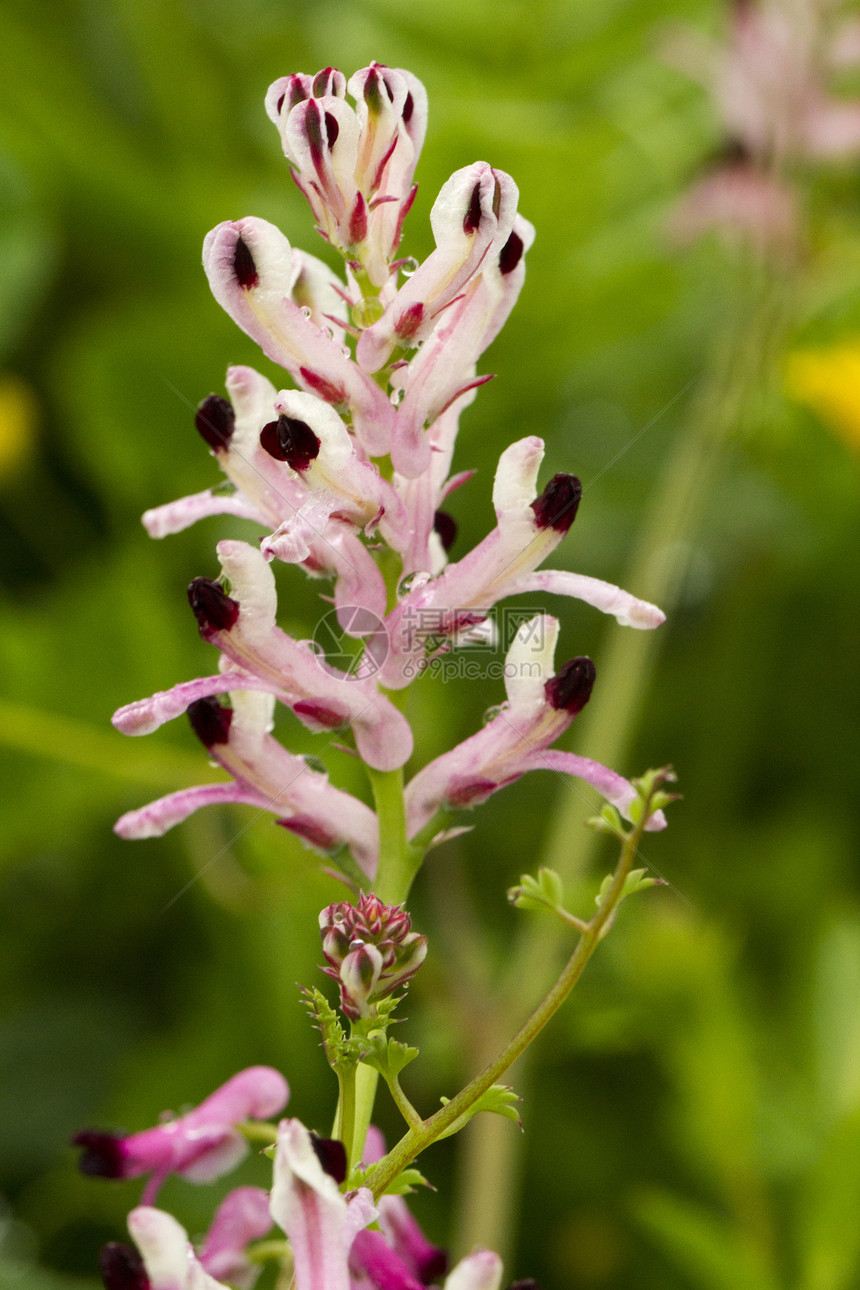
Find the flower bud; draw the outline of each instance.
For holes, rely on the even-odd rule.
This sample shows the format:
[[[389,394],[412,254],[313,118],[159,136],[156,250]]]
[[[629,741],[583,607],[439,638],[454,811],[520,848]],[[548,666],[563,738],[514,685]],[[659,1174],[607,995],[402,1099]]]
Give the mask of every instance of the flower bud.
[[[340,902],[329,906],[321,912],[319,920],[324,955],[328,964],[323,970],[340,983],[342,1011],[353,1020],[373,1015],[374,1004],[405,984],[418,969],[426,956],[426,937],[412,931],[409,913],[401,906],[387,906],[375,895],[362,893],[356,905]]]

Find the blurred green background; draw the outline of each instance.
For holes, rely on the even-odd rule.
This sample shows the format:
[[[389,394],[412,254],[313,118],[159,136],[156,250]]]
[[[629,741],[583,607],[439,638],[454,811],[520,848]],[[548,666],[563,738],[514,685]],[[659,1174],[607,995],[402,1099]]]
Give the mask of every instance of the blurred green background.
[[[432,0],[298,3],[294,0],[3,0],[0,46],[0,674],[2,1030],[0,1034],[0,1290],[89,1290],[100,1244],[121,1236],[140,1187],[80,1178],[67,1137],[85,1124],[134,1130],[202,1097],[242,1064],[275,1063],[292,1083],[291,1112],[325,1132],[336,1096],[295,985],[319,981],[316,912],[341,892],[293,838],[240,810],[202,813],[163,840],[122,844],[110,831],[117,815],[173,788],[206,779],[205,756],[182,721],[139,743],[113,733],[108,718],[116,706],[212,668],[183,597],[191,576],[215,574],[214,541],[251,527],[219,518],[155,545],[138,524],[143,509],[215,483],[216,469],[193,429],[192,409],[237,361],[274,371],[212,301],[199,262],[203,234],[219,220],[253,214],[275,221],[296,244],[325,256],[261,105],[268,83],[286,72],[380,61],[414,70],[430,92],[430,127],[403,250],[421,257],[430,249],[427,213],[449,172],[481,157],[513,174],[537,236],[520,305],[480,368],[499,374],[464,416],[455,465],[479,475],[451,499],[461,554],[490,527],[494,463],[507,442],[532,432],[547,439],[549,471],[576,470],[587,490],[577,522],[560,554],[568,567],[624,583],[648,505],[692,424],[719,334],[744,347],[743,272],[714,241],[681,251],[665,235],[666,214],[721,136],[707,96],[660,60],[663,29],[674,18],[717,32],[725,15],[714,0]],[[668,625],[624,774],[672,760],[685,798],[645,853],[673,885],[631,903],[542,1045],[526,1103],[522,1198],[508,1273],[555,1287],[847,1290],[860,1285],[860,900],[856,862],[858,426],[833,427],[783,394],[783,358],[799,347],[847,342],[860,333],[860,185],[855,165],[818,172],[808,186],[809,235],[786,292],[775,355],[729,433],[686,543],[687,578]],[[506,906],[504,889],[546,857],[549,824],[568,790],[553,776],[531,776],[482,808],[475,832],[433,855],[415,890],[414,917],[431,936],[431,960],[412,990],[403,1036],[423,1046],[408,1091],[425,1112],[468,1075],[476,1012],[527,915]],[[410,696],[423,760],[470,733],[502,694],[498,682],[424,682]],[[423,1160],[438,1192],[417,1197],[415,1211],[438,1242],[451,1236],[456,1149],[448,1142]],[[559,659],[590,652],[598,667],[619,628],[579,604],[550,602],[563,623]],[[282,624],[307,637],[321,609],[316,586],[282,568]],[[194,1233],[206,1228],[213,1192],[172,1181],[162,1199]],[[329,762],[335,783],[365,794],[357,766],[336,753]],[[314,750],[314,739],[285,717],[279,727],[292,748]],[[608,849],[589,873],[583,901],[615,858]],[[381,1120],[393,1135],[397,1119],[381,1097]],[[252,1159],[241,1176],[263,1182],[266,1172]]]

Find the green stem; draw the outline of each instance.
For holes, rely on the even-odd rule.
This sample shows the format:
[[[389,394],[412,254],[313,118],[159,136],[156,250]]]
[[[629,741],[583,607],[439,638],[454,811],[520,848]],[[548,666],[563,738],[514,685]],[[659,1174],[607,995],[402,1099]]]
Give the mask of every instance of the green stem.
[[[361,1062],[355,1070],[355,1092],[354,1115],[351,1141],[345,1138],[351,1168],[361,1160],[369,1127],[371,1122],[379,1076],[377,1071]]]
[[[266,1146],[275,1144],[277,1140],[277,1131],[276,1126],[267,1122],[255,1121],[244,1121],[236,1125],[237,1129],[249,1142]]]
[[[531,1015],[497,1056],[452,1099],[430,1118],[411,1128],[366,1180],[377,1200],[397,1176],[424,1150],[446,1134],[498,1080],[534,1040],[566,999],[578,981],[618,904],[641,839],[641,824],[625,836],[619,860],[612,881],[594,915],[581,935],[576,947],[558,979]]]
[[[785,330],[792,275],[743,261],[736,266],[734,296],[725,325],[711,352],[708,370],[653,493],[635,543],[636,555],[622,583],[634,594],[655,602],[671,616],[686,574],[692,543],[720,464],[726,439],[746,429],[756,411],[754,400],[767,383],[766,376]],[[654,667],[667,631],[646,632],[612,627],[593,696],[576,725],[577,746],[588,750],[589,757],[623,769],[640,721]],[[479,1039],[478,1055],[495,1050],[507,1016],[521,1007],[529,984],[547,979],[559,954],[562,928],[524,927],[494,1003],[488,1000],[484,1033]],[[585,817],[594,812],[574,792],[561,793],[540,862],[557,870],[566,886],[574,885],[591,861],[598,836],[583,826]],[[495,1117],[483,1117],[464,1140],[466,1159],[461,1170],[475,1198],[490,1194],[494,1178],[481,1176],[478,1155],[496,1172],[514,1178],[519,1143]],[[517,1189],[512,1185],[499,1195],[497,1212],[466,1194],[456,1207],[461,1216],[459,1249],[482,1243],[506,1255],[505,1245],[511,1248]]]
[[[374,888],[375,894],[388,904],[399,904],[406,900],[420,861],[407,841],[402,768],[385,773],[368,767],[379,823],[379,861]]]

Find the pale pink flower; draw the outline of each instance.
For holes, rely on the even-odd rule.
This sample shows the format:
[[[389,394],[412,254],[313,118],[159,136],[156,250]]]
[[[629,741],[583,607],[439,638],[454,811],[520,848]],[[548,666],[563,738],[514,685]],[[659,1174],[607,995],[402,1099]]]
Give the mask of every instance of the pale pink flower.
[[[636,793],[631,783],[598,762],[567,752],[549,749],[589,700],[596,673],[590,659],[582,657],[571,660],[553,675],[552,668],[559,623],[546,614],[522,624],[506,656],[505,674],[507,702],[481,730],[425,766],[406,786],[408,836],[415,837],[439,812],[469,808],[484,802],[495,792],[533,770],[549,769],[583,779],[626,816]],[[654,829],[665,828],[665,817],[656,811],[646,827]]]
[[[193,1182],[208,1182],[232,1170],[248,1152],[248,1142],[235,1126],[248,1119],[266,1119],[279,1113],[289,1098],[289,1089],[282,1075],[274,1069],[262,1066],[249,1068],[235,1075],[192,1111],[151,1128],[126,1137],[97,1130],[85,1130],[75,1136],[72,1143],[83,1148],[79,1169],[85,1174],[108,1178],[131,1178],[152,1174],[143,1197],[150,1203],[167,1175],[175,1173]]]

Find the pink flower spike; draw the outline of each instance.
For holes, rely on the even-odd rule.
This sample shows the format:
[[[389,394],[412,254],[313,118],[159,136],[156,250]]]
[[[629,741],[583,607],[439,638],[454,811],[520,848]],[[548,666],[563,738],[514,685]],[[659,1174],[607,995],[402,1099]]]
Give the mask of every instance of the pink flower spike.
[[[259,345],[268,357],[285,368],[300,385],[332,404],[347,403],[353,412],[355,432],[371,456],[388,452],[394,409],[378,385],[357,367],[334,339],[305,315],[292,296],[302,270],[289,243],[275,226],[250,216],[242,220],[222,223],[209,233],[204,241],[203,262],[213,295],[231,317]]]
[[[440,312],[458,296],[486,259],[500,251],[512,233],[519,191],[511,177],[483,162],[478,162],[454,173],[441,189],[431,213],[431,224],[437,247],[397,293],[380,319],[363,333],[359,341],[356,356],[365,372],[375,372],[385,365],[396,346],[413,348],[430,333]]]
[[[280,1073],[270,1067],[252,1067],[238,1073],[213,1093],[195,1109],[180,1117],[127,1137],[91,1130],[80,1132],[72,1142],[85,1150],[78,1165],[84,1174],[112,1178],[131,1178],[149,1174],[153,1175],[147,1190],[148,1202],[168,1173],[175,1173],[193,1182],[208,1182],[231,1170],[247,1154],[248,1144],[234,1126],[248,1119],[266,1119],[279,1113],[289,1098],[288,1085]]]
[[[226,1286],[208,1273],[198,1261],[185,1230],[171,1215],[144,1204],[130,1212],[128,1220],[129,1231],[141,1255],[148,1280],[146,1284],[147,1290],[229,1290]],[[127,1290],[119,1282],[116,1290]],[[108,1290],[113,1289],[108,1282]]]
[[[349,1249],[356,1234],[377,1216],[370,1193],[363,1188],[349,1201],[342,1195],[334,1178],[325,1172],[315,1151],[308,1130],[297,1120],[284,1120],[279,1127],[271,1202],[271,1216],[288,1236],[294,1257],[296,1290],[350,1290],[348,1258]]]
[[[220,1204],[199,1253],[199,1262],[208,1274],[227,1282],[238,1290],[250,1290],[262,1270],[261,1265],[252,1263],[247,1257],[246,1248],[250,1242],[264,1238],[272,1227],[268,1193],[260,1188],[251,1186],[242,1186],[231,1191]]]

